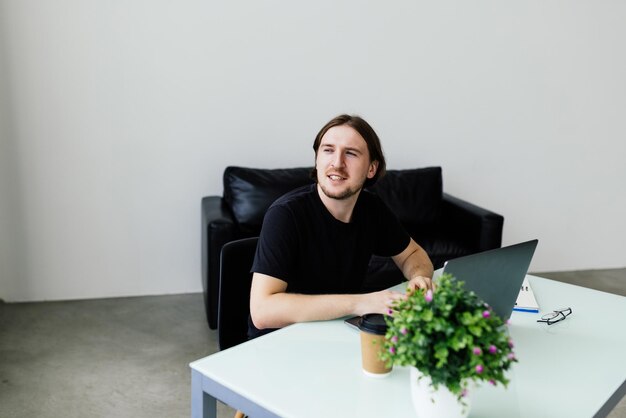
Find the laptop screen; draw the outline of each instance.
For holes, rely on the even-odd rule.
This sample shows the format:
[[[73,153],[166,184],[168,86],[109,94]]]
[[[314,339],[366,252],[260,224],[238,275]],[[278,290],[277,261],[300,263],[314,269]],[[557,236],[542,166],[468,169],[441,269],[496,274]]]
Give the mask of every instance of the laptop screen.
[[[509,318],[511,314],[522,284],[527,272],[538,242],[536,239],[518,244],[491,250],[454,259],[446,262],[443,269],[443,273],[450,273],[458,280],[465,282],[465,288],[473,291],[483,300],[491,306],[495,313],[505,320]]]

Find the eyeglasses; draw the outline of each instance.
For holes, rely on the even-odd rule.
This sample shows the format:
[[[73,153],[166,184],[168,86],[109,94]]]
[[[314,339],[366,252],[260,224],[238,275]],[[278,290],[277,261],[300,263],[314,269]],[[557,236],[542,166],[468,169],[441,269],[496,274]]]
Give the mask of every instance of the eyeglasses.
[[[564,320],[572,313],[572,309],[568,307],[563,309],[554,310],[553,312],[543,315],[540,320],[537,320],[537,322],[542,322],[551,325]]]

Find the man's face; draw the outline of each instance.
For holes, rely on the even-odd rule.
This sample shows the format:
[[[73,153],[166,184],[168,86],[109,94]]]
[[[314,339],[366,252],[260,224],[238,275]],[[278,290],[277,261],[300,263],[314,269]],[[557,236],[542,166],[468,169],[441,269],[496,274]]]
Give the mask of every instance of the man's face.
[[[366,142],[356,130],[346,124],[330,128],[324,135],[321,140],[316,157],[317,180],[323,193],[330,198],[341,200],[346,199],[357,194],[362,188],[367,178],[371,178],[375,175],[378,161],[370,162],[370,157]]]

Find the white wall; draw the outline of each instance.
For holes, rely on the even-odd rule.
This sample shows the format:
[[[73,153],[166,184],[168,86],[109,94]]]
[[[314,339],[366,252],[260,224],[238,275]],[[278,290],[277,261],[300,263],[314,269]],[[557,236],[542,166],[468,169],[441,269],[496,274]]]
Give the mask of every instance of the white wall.
[[[16,238],[0,237],[1,260],[15,259],[10,269],[2,269],[1,299],[15,301],[189,292],[200,291],[199,206],[203,195],[222,193],[221,176],[226,164],[276,168],[312,164],[311,139],[326,121],[340,112],[359,113],[372,123],[383,140],[390,168],[443,165],[446,191],[505,215],[504,244],[539,237],[540,243],[531,271],[626,267],[624,167],[626,127],[626,47],[626,3],[616,1],[548,2],[385,2],[192,1],[0,0],[6,47],[8,97],[9,139],[2,140],[2,164],[13,162],[14,183],[5,183],[1,199],[10,199],[14,222]]]
[[[6,65],[4,37],[2,32],[3,28],[0,24],[0,300],[12,293],[8,290],[14,288],[19,281],[20,277],[18,270],[19,263],[18,256],[18,238],[17,227],[19,211],[16,205],[19,199],[14,175],[15,169],[13,158],[14,150],[10,125],[10,108],[8,98],[8,86],[6,74]]]

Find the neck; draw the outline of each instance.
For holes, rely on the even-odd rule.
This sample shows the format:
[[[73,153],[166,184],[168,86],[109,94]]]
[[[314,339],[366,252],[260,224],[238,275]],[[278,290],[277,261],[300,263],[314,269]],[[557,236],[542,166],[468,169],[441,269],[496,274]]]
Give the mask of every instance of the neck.
[[[317,187],[317,191],[323,204],[335,219],[348,224],[351,220],[354,208],[359,195],[360,191],[345,199],[337,199],[328,197],[321,189],[318,183]]]

